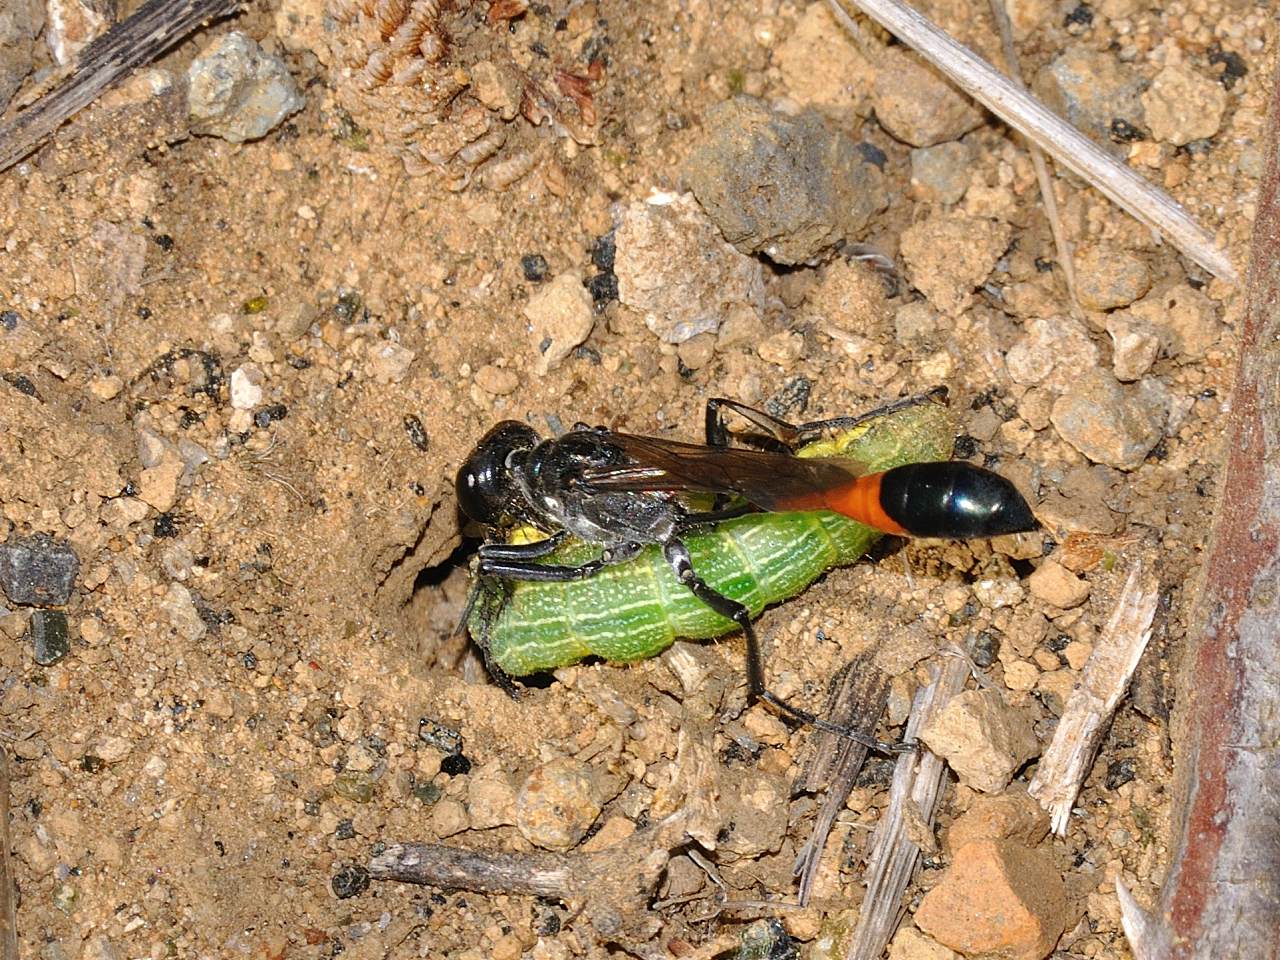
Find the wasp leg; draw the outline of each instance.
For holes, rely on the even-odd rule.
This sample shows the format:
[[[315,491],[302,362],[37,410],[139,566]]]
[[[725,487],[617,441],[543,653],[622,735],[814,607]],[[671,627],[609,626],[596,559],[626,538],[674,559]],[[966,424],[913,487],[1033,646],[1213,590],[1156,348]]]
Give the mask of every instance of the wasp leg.
[[[734,621],[743,630],[747,646],[747,669],[749,689],[752,696],[804,723],[835,734],[881,752],[891,753],[902,751],[898,745],[885,743],[832,723],[810,712],[794,706],[782,697],[771,692],[767,687],[760,644],[751,621],[750,613],[744,605],[720,593],[699,577],[693,569],[690,555],[684,543],[676,537],[663,544],[663,551],[677,578],[700,600],[722,616]]]
[[[505,560],[523,560],[534,559],[546,556],[555,551],[567,537],[567,531],[560,530],[543,540],[523,544],[489,543],[482,544],[476,554],[484,559]]]
[[[930,402],[945,402],[947,391],[945,387],[936,387],[929,391],[890,402],[865,413],[813,421],[795,425],[774,417],[766,412],[739,402],[723,398],[714,398],[707,401],[705,412],[706,442],[708,446],[728,447],[731,434],[723,411],[730,410],[757,427],[763,433],[743,435],[743,440],[754,446],[786,452],[794,452],[797,448],[836,430],[848,430],[868,420],[885,416],[910,407]]]
[[[626,543],[608,550],[598,559],[574,566],[535,563],[527,560],[480,557],[476,568],[480,575],[508,580],[546,582],[567,582],[588,579],[609,566],[630,560],[642,550],[644,545],[639,543]]]
[[[680,533],[698,526],[718,523],[725,520],[734,519],[752,513],[758,512],[757,508],[749,503],[741,503],[731,507],[698,512],[680,512],[678,524]]]
[[[705,429],[706,445],[714,447],[729,447],[731,434],[726,421],[724,409],[731,410],[758,428],[762,433],[745,435],[744,440],[752,445],[780,452],[792,452],[800,442],[795,436],[797,427],[762,411],[743,403],[725,398],[712,398],[707,401],[705,408]]]

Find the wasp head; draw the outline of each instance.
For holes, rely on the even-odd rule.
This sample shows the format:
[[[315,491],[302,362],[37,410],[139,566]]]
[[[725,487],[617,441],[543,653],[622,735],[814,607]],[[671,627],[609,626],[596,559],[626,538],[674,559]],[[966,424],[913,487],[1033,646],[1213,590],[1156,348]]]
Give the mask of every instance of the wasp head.
[[[468,518],[489,527],[522,518],[526,512],[522,490],[515,474],[513,459],[515,454],[523,454],[537,445],[541,439],[532,428],[521,422],[508,420],[498,423],[482,438],[461,466],[457,475],[455,488],[459,506]]]

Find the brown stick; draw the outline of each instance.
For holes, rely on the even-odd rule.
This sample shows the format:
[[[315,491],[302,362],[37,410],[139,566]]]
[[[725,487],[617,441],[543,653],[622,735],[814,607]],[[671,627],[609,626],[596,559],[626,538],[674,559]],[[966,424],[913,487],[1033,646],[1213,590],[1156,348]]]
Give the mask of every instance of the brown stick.
[[[553,854],[510,854],[475,851],[438,844],[410,842],[391,845],[369,862],[371,878],[489,893],[509,893],[565,899],[571,899],[579,893],[567,857]]]
[[[1240,338],[1238,370],[1225,437],[1226,465],[1219,484],[1222,495],[1208,548],[1203,555],[1204,584],[1191,619],[1191,647],[1184,661],[1175,730],[1175,851],[1155,915],[1142,915],[1130,898],[1125,918],[1138,957],[1153,958],[1280,957],[1280,743],[1280,674],[1276,669],[1276,639],[1280,634],[1280,605],[1274,600],[1280,577],[1280,410],[1275,401],[1280,371],[1280,209],[1280,86],[1273,86],[1265,154],[1270,159],[1259,193],[1250,265],[1247,311]]]
[[[792,873],[799,878],[798,899],[801,906],[806,906],[811,898],[813,886],[830,831],[838,814],[843,809],[867,755],[868,748],[861,743],[824,731],[815,731],[813,758],[792,793],[825,791],[825,795],[809,839],[799,853]],[[852,661],[838,674],[825,715],[833,723],[871,739],[887,705],[890,679],[865,656]]]
[[[10,121],[0,126],[0,173],[30,153],[66,120],[135,68],[150,62],[189,34],[203,22],[231,14],[239,8],[241,0],[149,0],[130,17],[111,28],[85,48],[73,73],[55,89]]]
[[[554,897],[579,904],[597,934],[605,940],[625,939],[627,926],[646,919],[651,895],[669,859],[669,850],[687,841],[685,826],[690,814],[684,809],[606,849],[589,854],[509,853],[477,851],[427,843],[394,843],[368,862],[371,878],[490,893],[509,893]]]

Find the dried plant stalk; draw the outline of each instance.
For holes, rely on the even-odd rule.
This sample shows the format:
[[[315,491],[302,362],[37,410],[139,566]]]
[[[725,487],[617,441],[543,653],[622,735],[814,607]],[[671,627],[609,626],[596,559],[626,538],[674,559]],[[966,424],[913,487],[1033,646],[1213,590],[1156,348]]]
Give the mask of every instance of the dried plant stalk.
[[[927,59],[970,96],[1087,181],[1137,219],[1156,230],[1185,255],[1216,276],[1233,283],[1238,280],[1235,268],[1210,237],[1174,199],[1113,157],[976,54],[947,35],[913,9],[895,0],[852,0],[857,7]],[[839,0],[827,0],[840,23],[856,35],[858,31]]]
[[[808,905],[823,851],[836,817],[844,807],[868,752],[866,745],[820,729],[814,733],[814,755],[804,774],[793,789],[793,793],[825,791],[825,795],[810,837],[799,853],[793,872],[799,878],[798,899],[801,906]],[[827,719],[866,738],[872,737],[887,704],[889,692],[889,677],[873,665],[871,656],[864,656],[848,663],[837,676],[826,713]]]
[[[921,747],[920,753],[903,755],[897,762],[891,787],[890,801],[874,834],[866,872],[867,890],[847,960],[880,960],[904,912],[903,895],[918,861],[920,850],[908,835],[908,825],[922,820],[932,827],[946,769],[943,759]],[[939,667],[934,680],[916,694],[906,732],[907,739],[916,739],[919,730],[962,690],[969,675],[969,661],[967,657],[948,657]]]
[[[1115,607],[1084,669],[1082,677],[1069,698],[1052,740],[1042,757],[1028,790],[1051,814],[1053,830],[1059,836],[1065,835],[1072,807],[1116,708],[1149,641],[1158,600],[1158,581],[1145,573],[1140,562],[1131,571]]]

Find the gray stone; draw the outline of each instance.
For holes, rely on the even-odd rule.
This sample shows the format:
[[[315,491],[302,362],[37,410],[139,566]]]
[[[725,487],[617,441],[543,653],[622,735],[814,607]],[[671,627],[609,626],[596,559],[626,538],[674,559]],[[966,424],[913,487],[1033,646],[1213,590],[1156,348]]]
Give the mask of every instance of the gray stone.
[[[44,22],[43,4],[34,0],[6,0],[0,7],[0,113],[6,108],[14,94],[31,71],[34,63],[34,44]]]
[[[78,573],[79,559],[70,546],[43,533],[38,533],[30,537],[0,545],[0,586],[10,601],[16,604],[47,606],[58,606],[68,602]]]
[[[213,43],[188,68],[190,121],[192,132],[220,137],[231,142],[243,142],[263,137],[286,118],[302,109],[305,101],[282,60],[263,51],[256,42],[239,32],[231,32]]]
[[[764,273],[760,261],[740,253],[726,242],[690,194],[631,204],[623,214],[618,230],[615,266],[620,302],[641,314],[647,327],[665,342],[679,344],[701,334],[718,332],[722,327],[754,328],[765,303]]]
[[[970,175],[971,151],[964,142],[952,141],[929,147],[913,149],[911,153],[911,191],[919,200],[947,204],[956,204],[963,198],[969,184]]]
[[[1142,391],[1122,387],[1112,375],[1102,370],[1095,369],[1083,372],[1071,390],[1056,400],[1049,418],[1060,436],[1091,461],[1126,470],[1138,468],[1162,436],[1165,415]]]
[[[738,97],[713,107],[706,116],[706,131],[685,164],[684,176],[692,191],[727,240],[744,253],[762,253],[781,265],[805,262],[842,239],[857,237],[873,215],[887,206],[884,178],[878,168],[864,159],[856,144],[845,135],[827,128],[820,116],[810,111],[793,118],[771,110],[761,101],[748,97]]]
[[[29,623],[27,635],[32,645],[35,662],[43,666],[50,666],[62,660],[70,651],[69,628],[66,614],[59,610],[35,610]]]
[[[1033,85],[1036,92],[1049,106],[1083,132],[1117,153],[1121,148],[1111,140],[1110,134],[1113,122],[1119,120],[1134,128],[1145,127],[1146,118],[1142,101],[1143,79],[1111,53],[1079,46],[1068,49],[1039,72]]]

